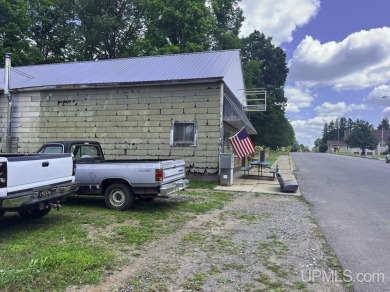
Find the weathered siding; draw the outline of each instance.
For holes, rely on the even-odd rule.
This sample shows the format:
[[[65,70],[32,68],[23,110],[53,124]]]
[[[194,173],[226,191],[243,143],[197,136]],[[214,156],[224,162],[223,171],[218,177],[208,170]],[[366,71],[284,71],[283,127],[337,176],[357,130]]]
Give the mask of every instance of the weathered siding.
[[[14,93],[13,136],[19,138],[19,144],[18,152],[34,152],[45,141],[77,139],[89,139],[101,142],[108,159],[155,158],[183,157],[190,172],[199,173],[218,173],[218,158],[223,134],[221,124],[221,88],[219,83],[195,85],[179,85],[102,89],[81,89],[42,91]],[[179,147],[170,146],[170,132],[172,120],[197,120],[198,134],[197,146]],[[5,142],[7,102],[3,97],[0,101],[0,123],[2,130],[1,151],[5,152]]]
[[[8,101],[4,94],[1,94],[0,97],[0,129],[1,133],[0,140],[0,150],[1,152],[5,152],[6,146],[7,125],[7,117]]]

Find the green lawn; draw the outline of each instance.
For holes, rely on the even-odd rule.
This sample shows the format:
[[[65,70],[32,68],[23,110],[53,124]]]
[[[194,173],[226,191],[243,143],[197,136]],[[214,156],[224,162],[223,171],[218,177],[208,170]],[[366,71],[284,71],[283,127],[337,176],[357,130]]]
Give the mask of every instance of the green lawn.
[[[21,218],[15,213],[6,213],[0,220],[0,291],[63,291],[67,286],[97,283],[103,274],[120,267],[123,253],[137,253],[149,242],[168,235],[199,214],[218,208],[222,208],[225,202],[233,198],[228,194],[184,191],[179,193],[178,200],[157,200],[149,203],[137,202],[132,210],[122,212],[110,210],[105,207],[103,197],[80,196],[68,198],[60,212],[53,210],[46,217],[28,221]]]
[[[121,256],[125,253],[138,253],[148,243],[170,234],[198,215],[217,208],[222,208],[225,202],[232,199],[232,195],[224,193],[210,192],[197,190],[193,192],[189,189],[213,189],[219,182],[199,181],[191,181],[187,191],[179,193],[177,200],[158,200],[148,203],[136,201],[133,209],[125,212],[112,211],[106,208],[103,197],[95,196],[79,196],[69,197],[59,212],[52,210],[46,217],[35,220],[24,220],[15,213],[6,213],[0,220],[0,291],[63,291],[67,286],[97,283],[103,274],[121,267]],[[267,160],[273,163],[280,155],[289,153],[271,151]]]

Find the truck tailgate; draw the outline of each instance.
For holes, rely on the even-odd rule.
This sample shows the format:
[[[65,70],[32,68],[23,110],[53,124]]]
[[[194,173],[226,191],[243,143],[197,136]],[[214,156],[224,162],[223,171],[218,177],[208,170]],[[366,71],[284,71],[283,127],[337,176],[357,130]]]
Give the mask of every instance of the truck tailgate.
[[[169,161],[164,161],[161,163],[162,165],[164,177],[163,183],[167,183],[175,181],[181,179],[185,178],[185,162],[182,160],[167,160]]]
[[[40,154],[33,159],[23,159],[23,157],[11,157],[7,159],[9,160],[8,167],[8,173],[12,175],[8,175],[8,191],[10,192],[28,188],[35,188],[44,185],[60,183],[68,180],[72,180],[72,176],[73,162],[69,154],[51,155]]]

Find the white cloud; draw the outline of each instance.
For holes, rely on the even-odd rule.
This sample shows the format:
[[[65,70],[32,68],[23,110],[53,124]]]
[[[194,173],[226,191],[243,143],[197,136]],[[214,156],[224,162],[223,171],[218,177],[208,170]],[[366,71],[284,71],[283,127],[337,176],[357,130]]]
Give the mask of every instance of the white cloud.
[[[284,87],[285,95],[287,97],[288,101],[286,108],[286,112],[292,112],[296,113],[300,111],[301,108],[309,108],[314,99],[314,97],[310,90],[304,88],[289,86]]]
[[[267,36],[272,36],[274,45],[279,45],[285,42],[292,42],[292,32],[309,22],[318,12],[320,5],[320,0],[243,0],[240,4],[244,11],[244,15],[246,19],[243,25],[242,32],[242,36],[247,36],[255,30],[257,30],[263,33]]]
[[[330,121],[335,120],[335,117],[316,116],[317,117],[306,120],[294,120],[290,122],[294,130],[296,138],[300,143],[310,147],[314,147],[314,141],[317,139],[322,137],[322,131],[325,123],[329,123]]]
[[[351,112],[357,110],[363,110],[367,109],[367,106],[363,104],[358,105],[356,104],[350,104],[348,105],[344,103],[346,102],[342,102],[334,103],[326,102],[321,105],[314,108],[314,109],[317,113],[319,117],[329,117],[333,118],[331,120],[345,115],[346,113]]]
[[[369,94],[366,98],[365,100],[368,101],[376,106],[380,107],[382,108],[386,106],[390,106],[390,85],[388,85],[382,84],[382,85],[375,87]]]
[[[322,44],[308,35],[298,46],[289,62],[290,71],[288,78],[296,83],[311,87],[315,87],[330,86],[337,90],[354,89],[363,89],[389,82],[390,80],[390,27],[384,27],[365,31],[356,32],[350,35],[340,43],[330,42]]]
[[[384,109],[382,113],[383,115],[383,117],[387,117],[390,118],[390,107],[388,107]]]

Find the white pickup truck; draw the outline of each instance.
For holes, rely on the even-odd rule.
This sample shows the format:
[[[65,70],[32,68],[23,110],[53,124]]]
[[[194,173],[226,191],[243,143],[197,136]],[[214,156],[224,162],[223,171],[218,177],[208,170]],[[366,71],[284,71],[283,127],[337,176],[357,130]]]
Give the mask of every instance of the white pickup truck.
[[[52,207],[59,208],[61,200],[65,199],[66,196],[75,192],[78,187],[75,183],[75,174],[76,168],[75,161],[71,154],[56,154],[52,155],[38,154],[0,154],[0,218],[6,212],[18,212],[22,217],[29,218],[37,218],[42,217],[48,214]]]
[[[181,159],[169,159],[165,160],[161,159],[115,160],[105,160],[101,145],[95,141],[58,141],[52,142],[44,143],[38,151],[38,153],[69,153],[73,154],[76,160],[77,167],[76,176],[76,183],[80,186],[76,194],[84,195],[89,194],[100,195],[104,195],[106,206],[115,210],[125,210],[130,208],[133,204],[135,198],[137,197],[141,200],[150,201],[158,196],[162,197],[184,189],[188,186],[188,181],[185,177],[185,162]]]

